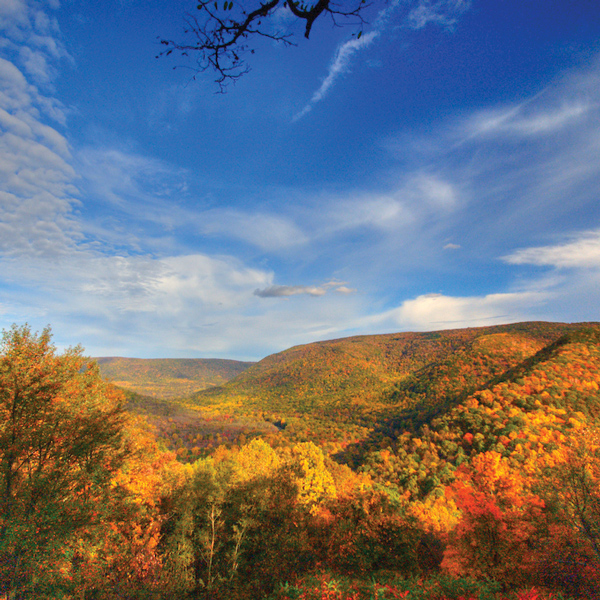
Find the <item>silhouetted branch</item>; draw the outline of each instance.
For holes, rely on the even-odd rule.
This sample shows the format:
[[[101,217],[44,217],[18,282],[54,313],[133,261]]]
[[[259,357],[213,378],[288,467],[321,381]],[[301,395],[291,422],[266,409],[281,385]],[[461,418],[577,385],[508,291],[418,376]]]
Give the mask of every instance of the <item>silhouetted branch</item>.
[[[306,4],[298,0],[271,0],[265,3],[261,3],[248,13],[242,2],[230,0],[212,1],[200,0],[197,5],[198,15],[186,15],[185,21],[187,25],[184,33],[193,40],[189,43],[182,43],[171,40],[161,39],[161,44],[167,47],[157,56],[166,56],[175,51],[184,56],[196,55],[196,72],[212,70],[216,73],[216,81],[222,93],[230,81],[235,81],[250,70],[245,60],[247,53],[255,54],[251,42],[257,38],[266,38],[288,45],[295,45],[291,40],[293,34],[279,31],[273,27],[273,17],[277,11],[289,10],[294,17],[304,23],[304,37],[308,39],[315,21],[324,14],[329,14],[337,26],[336,17],[350,18],[355,17],[355,22],[361,26],[364,22],[362,13],[368,5],[366,0],[355,0],[346,8],[329,0],[318,0],[314,4],[310,3]]]

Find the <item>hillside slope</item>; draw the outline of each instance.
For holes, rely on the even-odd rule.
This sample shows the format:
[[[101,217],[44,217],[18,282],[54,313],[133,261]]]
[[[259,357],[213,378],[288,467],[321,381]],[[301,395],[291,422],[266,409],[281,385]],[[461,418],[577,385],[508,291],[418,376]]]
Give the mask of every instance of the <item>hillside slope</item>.
[[[415,420],[415,413],[400,415],[382,424],[367,438],[345,453],[345,460],[371,474],[377,480],[420,497],[426,496],[453,480],[456,468],[484,452],[493,451],[508,459],[525,473],[539,469],[545,464],[552,464],[554,454],[560,454],[569,444],[569,438],[586,428],[600,426],[600,327],[594,326],[579,329],[566,334],[493,381],[455,403],[448,403],[435,415]]]
[[[103,357],[95,359],[99,365],[102,376],[116,385],[136,392],[143,395],[161,398],[171,398],[188,396],[200,390],[223,384],[243,372],[254,363],[220,359],[145,359],[114,357]]]
[[[533,322],[507,325],[420,333],[404,333],[353,337],[299,346],[267,357],[224,385],[194,394],[193,401],[198,405],[208,407],[226,406],[230,409],[266,412],[279,415],[333,419],[337,421],[371,424],[384,416],[426,402],[431,406],[473,391],[479,386],[517,365],[563,335],[580,326],[571,324]]]

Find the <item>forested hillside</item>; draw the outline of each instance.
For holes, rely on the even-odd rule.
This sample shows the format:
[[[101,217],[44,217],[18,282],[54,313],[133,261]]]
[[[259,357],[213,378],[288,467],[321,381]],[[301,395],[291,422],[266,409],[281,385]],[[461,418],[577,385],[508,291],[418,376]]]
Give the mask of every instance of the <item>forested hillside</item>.
[[[433,391],[430,384],[434,379],[440,390],[433,393],[438,397],[475,387],[523,360],[573,328],[571,324],[541,323],[526,323],[491,327],[452,330],[423,333],[404,333],[353,337],[299,346],[265,358],[231,381],[220,387],[198,393],[195,398],[199,404],[208,406],[226,402],[265,410],[333,416],[346,420],[356,418],[390,405],[397,405],[410,397],[412,401]]]
[[[143,359],[116,357],[102,357],[96,359],[103,377],[120,387],[131,390],[143,395],[161,398],[172,398],[188,396],[197,391],[223,384],[246,370],[253,363],[221,359]]]
[[[513,367],[579,325],[538,322],[421,333],[405,333],[352,337],[301,346],[267,357],[224,385],[200,392],[190,399],[196,406],[226,414],[243,414],[285,425],[286,436],[297,441],[312,441],[334,452],[362,439],[374,428],[398,416],[435,414],[444,405],[462,397]]]
[[[121,393],[100,380],[95,366],[72,354],[57,356],[48,339],[18,328],[5,335],[1,366],[3,412],[0,523],[0,593],[12,598],[177,598],[261,600],[366,600],[404,598],[411,600],[546,600],[600,598],[600,325],[524,324],[429,333],[370,336],[310,344],[266,358],[220,388],[197,394],[187,401],[168,401]],[[57,489],[51,482],[60,467],[65,485]],[[24,397],[33,409],[21,410]],[[95,394],[84,402],[88,388]]]

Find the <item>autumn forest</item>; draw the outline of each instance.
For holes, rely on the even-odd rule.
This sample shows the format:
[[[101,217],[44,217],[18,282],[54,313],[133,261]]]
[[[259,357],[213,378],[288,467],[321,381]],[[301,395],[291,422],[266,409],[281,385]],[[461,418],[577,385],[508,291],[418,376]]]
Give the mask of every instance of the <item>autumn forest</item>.
[[[89,359],[80,347],[58,353],[49,329],[37,333],[17,324],[3,334],[0,360],[0,599],[34,598],[91,599],[374,600],[556,600],[600,598],[600,327],[597,323],[575,324],[534,322],[435,332],[363,336],[297,346],[254,363],[208,360]]]

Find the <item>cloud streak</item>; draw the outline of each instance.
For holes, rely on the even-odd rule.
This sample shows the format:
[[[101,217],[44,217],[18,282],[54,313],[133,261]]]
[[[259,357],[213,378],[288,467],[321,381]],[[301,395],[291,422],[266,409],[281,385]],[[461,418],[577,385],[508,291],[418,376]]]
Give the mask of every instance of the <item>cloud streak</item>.
[[[343,282],[332,281],[318,286],[300,286],[272,285],[263,289],[256,289],[253,295],[263,298],[285,298],[297,295],[307,295],[317,297],[323,296],[331,289],[340,294],[353,294],[356,290],[347,287]]]
[[[455,25],[459,16],[469,8],[472,3],[468,0],[440,0],[436,1],[424,1],[420,2],[410,10],[407,19],[408,26],[414,29],[421,29],[432,23],[436,25],[449,28]]]
[[[328,72],[320,87],[316,90],[308,103],[293,117],[292,121],[295,122],[301,119],[309,113],[317,103],[321,101],[327,94],[338,78],[349,70],[349,66],[352,58],[357,52],[371,45],[376,38],[382,33],[378,30],[374,30],[362,36],[358,39],[355,38],[344,43],[337,50]]]
[[[345,42],[338,47],[331,62],[326,76],[307,104],[292,118],[292,122],[297,122],[311,112],[315,105],[324,99],[341,76],[349,71],[351,62],[357,54],[370,46],[382,35],[402,3],[398,0],[393,0],[388,6],[379,12],[373,23],[369,32]],[[405,18],[404,25],[411,29],[421,29],[431,24],[449,28],[456,23],[459,16],[469,8],[470,4],[469,0],[440,0],[436,2],[431,2],[427,0],[419,0],[416,5],[411,7]]]

